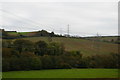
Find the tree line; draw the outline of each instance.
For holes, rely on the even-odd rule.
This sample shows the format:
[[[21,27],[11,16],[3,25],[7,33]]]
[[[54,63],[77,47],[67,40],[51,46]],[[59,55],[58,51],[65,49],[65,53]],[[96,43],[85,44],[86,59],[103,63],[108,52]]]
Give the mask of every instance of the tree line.
[[[83,53],[82,55],[80,51],[66,51],[64,45],[65,44],[52,42],[47,43],[44,41],[39,41],[34,43],[31,41],[22,39],[18,39],[14,41],[7,40],[3,40],[2,45],[2,62],[3,60],[2,66],[2,70],[5,71],[10,71],[27,70],[33,70],[50,69],[63,69],[80,68],[119,68],[119,62],[120,64],[119,57],[120,59],[120,54],[115,53],[111,53],[107,55],[96,55],[85,57],[83,57]]]
[[[5,31],[4,29],[0,29],[0,32],[2,32],[2,39],[15,39],[27,37],[66,37],[61,35],[56,34],[53,32],[49,32],[45,30],[38,31],[32,32],[28,32],[26,36],[26,34],[19,33],[21,32],[13,31]],[[10,35],[10,33],[13,33],[17,35]]]

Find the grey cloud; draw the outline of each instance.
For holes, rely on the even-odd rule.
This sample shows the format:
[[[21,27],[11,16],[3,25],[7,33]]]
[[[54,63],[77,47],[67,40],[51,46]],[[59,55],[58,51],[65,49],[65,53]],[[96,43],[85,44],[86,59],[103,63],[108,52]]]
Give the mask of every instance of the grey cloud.
[[[11,28],[12,29],[16,30],[18,29],[22,31],[30,31],[42,29],[45,29],[53,31],[53,29],[56,33],[60,33],[60,28],[62,28],[64,34],[65,33],[67,32],[67,24],[70,24],[70,33],[73,35],[90,35],[95,34],[98,32],[102,34],[117,34],[117,13],[117,3],[107,2],[98,2],[100,3],[88,2],[66,2],[59,3],[51,2],[42,3],[3,3],[2,5],[2,9],[15,14],[16,15],[23,17],[23,18],[18,17],[9,15],[5,13],[3,15],[4,19],[3,20],[4,25],[12,25],[17,27]],[[23,29],[19,29],[20,25],[22,26],[25,28]],[[8,18],[6,17],[9,16]],[[18,26],[19,24],[19,27],[16,26]]]

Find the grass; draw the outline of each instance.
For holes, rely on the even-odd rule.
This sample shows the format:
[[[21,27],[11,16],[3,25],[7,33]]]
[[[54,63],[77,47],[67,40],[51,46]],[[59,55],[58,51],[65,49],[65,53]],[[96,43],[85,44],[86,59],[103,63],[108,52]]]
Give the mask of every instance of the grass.
[[[116,69],[56,69],[54,70],[42,70],[28,71],[17,71],[7,72],[3,72],[3,78],[117,78],[118,76],[118,70]]]
[[[112,36],[114,37],[103,37],[102,40],[111,41],[113,38],[113,40],[117,40],[119,38],[116,36]]]
[[[26,35],[30,33],[31,32],[8,32],[9,35],[15,36],[19,36],[21,34],[22,35]]]
[[[14,36],[18,36],[18,33],[16,32],[8,32],[8,34]]]
[[[103,41],[109,41],[114,40],[114,41],[118,40],[119,37],[117,36],[106,36],[98,38]],[[97,38],[94,37],[90,37],[85,39],[91,39],[92,40]]]
[[[19,34],[26,35],[30,33],[31,32],[18,32]]]
[[[80,51],[82,51],[80,52],[86,56],[90,56],[96,54],[105,54],[114,53],[118,53],[118,44],[109,43],[103,42],[94,42],[89,40],[83,39],[68,38],[57,37],[53,37],[52,40],[54,42],[63,43],[65,47],[66,51],[77,51],[75,50]],[[28,37],[30,38],[24,38],[24,39],[33,41],[34,42],[38,42],[36,41],[42,40],[48,42],[48,38],[46,37]]]

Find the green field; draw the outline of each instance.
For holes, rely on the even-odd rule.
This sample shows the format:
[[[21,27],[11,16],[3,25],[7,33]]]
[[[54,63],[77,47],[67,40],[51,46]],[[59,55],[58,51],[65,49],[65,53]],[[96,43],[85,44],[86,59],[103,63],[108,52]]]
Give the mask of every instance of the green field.
[[[14,36],[24,35],[25,36],[32,35],[33,32],[8,32],[9,35]]]
[[[118,76],[118,70],[116,69],[57,69],[57,70],[55,69],[53,70],[43,70],[29,71],[17,71],[7,72],[3,72],[3,78],[117,78]]]
[[[118,53],[118,44],[109,43],[103,42],[94,42],[89,40],[83,39],[69,38],[57,37],[53,37],[52,40],[54,42],[63,43],[65,47],[66,51],[77,51],[75,50],[81,51],[82,54],[84,54],[84,56],[90,56],[96,54],[105,54],[114,53]],[[48,42],[49,41],[48,37],[28,37],[30,38],[25,38],[23,39],[29,40],[35,42],[40,41],[38,40],[42,40]]]

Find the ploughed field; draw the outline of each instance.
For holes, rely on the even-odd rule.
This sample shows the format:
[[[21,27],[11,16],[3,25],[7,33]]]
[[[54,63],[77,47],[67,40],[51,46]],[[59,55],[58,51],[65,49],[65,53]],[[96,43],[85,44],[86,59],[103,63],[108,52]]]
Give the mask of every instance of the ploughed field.
[[[41,70],[27,71],[15,71],[7,72],[3,72],[3,78],[117,78],[118,76],[118,69],[53,69],[49,70]]]

